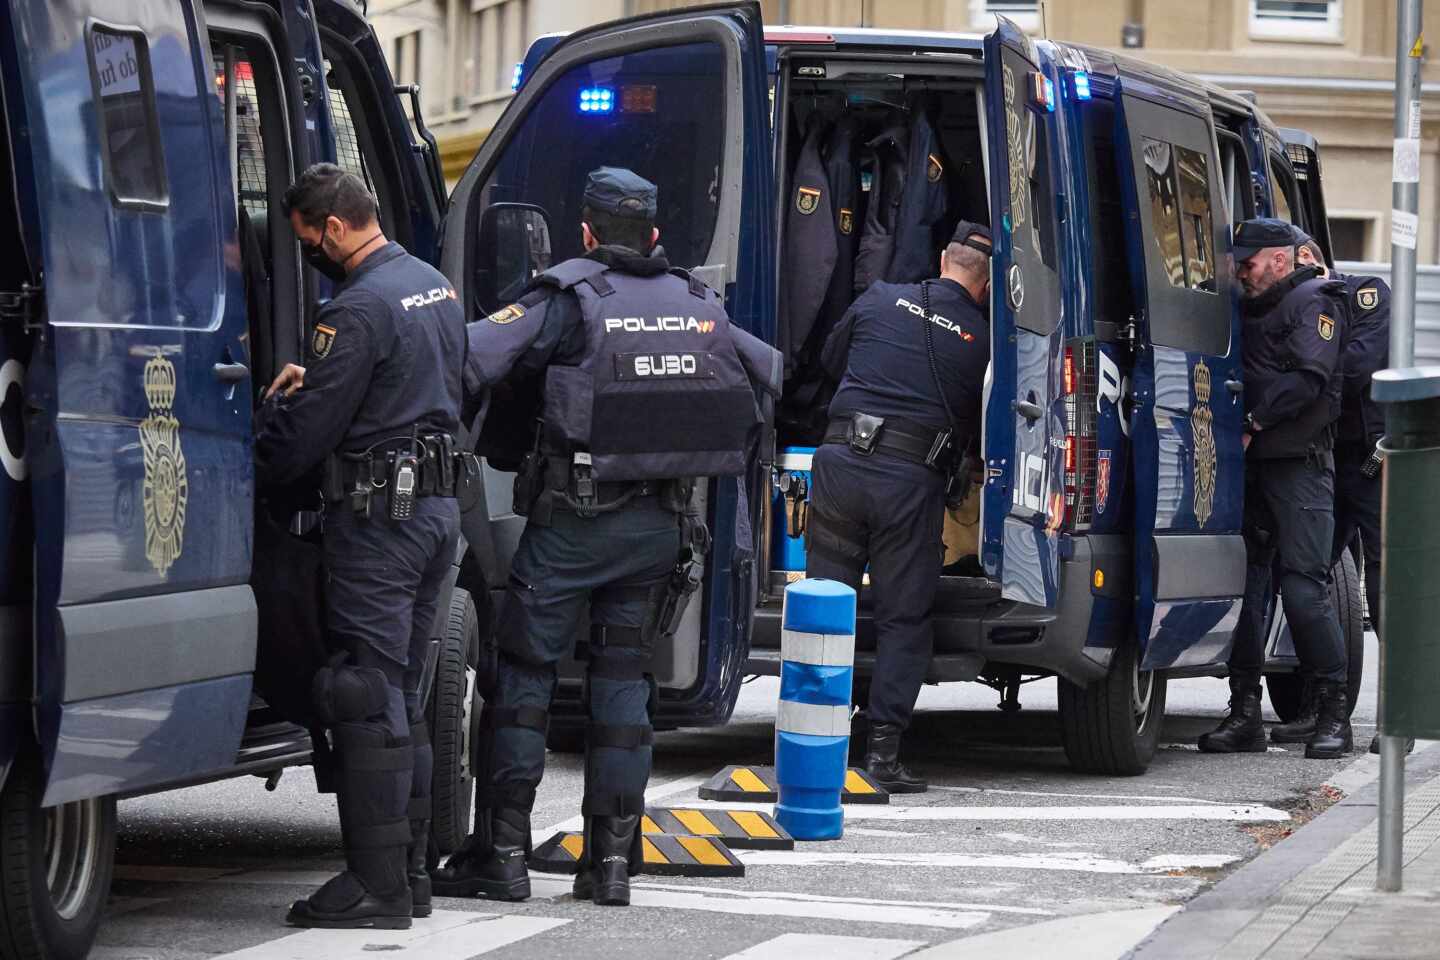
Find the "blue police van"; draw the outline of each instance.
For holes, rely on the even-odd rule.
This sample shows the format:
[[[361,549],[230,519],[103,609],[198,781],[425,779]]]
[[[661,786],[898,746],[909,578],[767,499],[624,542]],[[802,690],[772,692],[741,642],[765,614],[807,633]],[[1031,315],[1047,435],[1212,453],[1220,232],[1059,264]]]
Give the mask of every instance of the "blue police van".
[[[941,582],[930,681],[983,681],[1017,709],[1017,688],[1029,678],[1058,675],[1065,752],[1080,771],[1140,774],[1156,751],[1169,676],[1222,675],[1244,590],[1241,324],[1229,250],[1232,223],[1273,214],[1301,225],[1330,251],[1317,144],[1304,132],[1277,129],[1248,97],[1111,52],[1030,38],[1003,18],[989,37],[833,28],[763,28],[757,4],[720,4],[623,20],[535,41],[516,71],[517,94],[453,192],[441,264],[478,314],[504,306],[534,269],[580,253],[578,228],[584,172],[603,164],[628,166],[659,184],[661,242],[670,258],[724,292],[734,322],[790,352],[798,346],[784,298],[813,263],[787,253],[787,229],[815,206],[795,172],[804,131],[818,113],[844,114],[862,139],[920,110],[934,129],[934,152],[918,170],[942,184],[947,217],[987,223],[995,234],[991,363],[986,377],[978,549]],[[807,442],[780,420],[777,441],[745,483],[712,482],[706,492],[715,542],[702,600],[657,664],[659,728],[724,722],[746,675],[778,674],[779,606],[785,584],[804,572],[782,515],[798,512],[776,489],[775,460],[803,462]],[[509,507],[509,474],[490,467],[491,576],[502,574],[523,522]],[[1279,614],[1270,636],[1271,702],[1287,718],[1299,707],[1293,646]],[[581,673],[571,665],[552,711],[552,747],[578,743]],[[1358,672],[1362,635],[1356,572],[1348,556],[1337,570],[1335,589]],[[856,672],[861,704],[876,643],[866,595],[862,595]],[[879,192],[881,169],[864,169],[861,190]],[[861,212],[845,210],[840,232],[860,231]],[[797,382],[787,381],[787,403],[802,401]]]
[[[446,194],[432,140],[413,127],[369,25],[349,0],[6,0],[0,4],[0,177],[6,188],[0,219],[0,573],[0,958],[80,958],[87,953],[105,904],[115,851],[115,798],[242,774],[275,778],[286,767],[315,761],[322,780],[325,743],[307,724],[308,676],[323,655],[323,581],[312,511],[254,487],[252,404],[284,363],[299,360],[323,281],[305,267],[279,198],[301,169],[318,160],[334,161],[365,178],[379,199],[385,232],[421,256],[435,260]],[[437,845],[453,848],[469,825],[468,742],[479,630],[476,606],[463,584],[450,591],[432,648]]]

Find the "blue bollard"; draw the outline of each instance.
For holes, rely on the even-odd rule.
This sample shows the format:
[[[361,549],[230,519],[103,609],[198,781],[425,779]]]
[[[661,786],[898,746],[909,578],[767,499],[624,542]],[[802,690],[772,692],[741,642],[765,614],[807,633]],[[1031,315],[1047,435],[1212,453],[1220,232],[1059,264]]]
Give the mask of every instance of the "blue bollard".
[[[810,840],[838,839],[843,834],[842,792],[848,768],[850,700],[853,672],[856,595],[852,588],[835,580],[809,579],[790,584],[784,593],[781,685],[775,728],[775,764],[778,798],[774,817],[795,839]]]

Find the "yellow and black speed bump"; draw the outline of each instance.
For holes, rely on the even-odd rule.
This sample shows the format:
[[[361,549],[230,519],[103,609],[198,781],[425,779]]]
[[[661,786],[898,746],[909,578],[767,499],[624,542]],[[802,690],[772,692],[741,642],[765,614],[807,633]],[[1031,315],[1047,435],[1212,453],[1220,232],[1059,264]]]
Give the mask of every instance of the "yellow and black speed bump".
[[[734,849],[794,850],[794,838],[768,814],[752,811],[705,810],[680,807],[648,807],[642,822],[642,832],[648,835],[683,835],[718,838],[728,847]]]
[[[711,877],[744,877],[744,866],[718,837],[682,836],[654,833],[642,836],[644,866],[641,872],[649,875]],[[560,832],[534,849],[528,860],[529,868],[540,872],[568,874],[575,874],[584,848],[583,834],[576,832]]]
[[[767,803],[778,801],[778,793],[774,768],[770,766],[738,765],[724,768],[699,788],[700,799],[718,801]],[[847,771],[841,798],[842,804],[889,804],[891,795],[861,769],[851,768]]]

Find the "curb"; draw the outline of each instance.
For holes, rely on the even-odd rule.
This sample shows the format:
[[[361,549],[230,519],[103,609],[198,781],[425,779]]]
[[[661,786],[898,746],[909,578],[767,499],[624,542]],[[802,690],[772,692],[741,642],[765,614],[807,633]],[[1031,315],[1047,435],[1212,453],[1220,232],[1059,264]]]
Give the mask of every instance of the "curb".
[[[1377,779],[1358,789],[1289,837],[1258,856],[1206,892],[1192,900],[1129,953],[1124,960],[1210,960],[1239,930],[1263,911],[1266,906],[1283,895],[1285,885],[1316,864],[1357,832],[1371,826],[1378,812],[1378,783]],[[1411,795],[1418,786],[1440,775],[1440,749],[1426,748],[1406,759],[1406,796]],[[1346,774],[1369,755],[1363,755],[1333,779],[1342,783]]]

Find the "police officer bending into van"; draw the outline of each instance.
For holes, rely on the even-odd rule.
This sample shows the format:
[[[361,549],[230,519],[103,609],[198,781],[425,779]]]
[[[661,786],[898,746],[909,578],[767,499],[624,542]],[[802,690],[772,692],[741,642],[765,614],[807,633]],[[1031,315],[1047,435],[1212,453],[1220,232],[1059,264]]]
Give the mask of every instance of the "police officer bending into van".
[[[657,637],[673,630],[699,575],[689,562],[704,555],[707,533],[692,504],[693,477],[740,475],[761,416],[738,347],[766,370],[780,368],[774,350],[731,326],[719,295],[656,252],[657,187],[627,169],[602,167],[588,175],[580,228],[586,253],[538,276],[516,302],[469,326],[466,397],[495,386],[539,382],[539,410],[498,407],[493,395],[481,436],[512,423],[540,424],[517,478],[514,509],[528,517],[512,566],[496,632],[499,648],[498,678],[485,706],[483,743],[476,750],[476,830],[434,878],[436,893],[522,901],[531,893],[526,864],[535,794],[544,769],[548,716],[560,660],[575,654],[582,624],[590,624],[579,655],[588,662],[584,696],[589,714],[583,803],[584,851],[573,894],[601,905],[629,905],[629,878],[642,864],[640,824],[651,763],[651,710],[657,693],[650,663]]]
[[[1388,365],[1391,289],[1381,277],[1343,274],[1325,269],[1323,253],[1314,239],[1297,227],[1294,232],[1300,264],[1320,268],[1325,275],[1344,284],[1348,317],[1342,353],[1343,383],[1342,402],[1335,447],[1335,531],[1331,557],[1332,569],[1358,533],[1364,561],[1364,579],[1370,619],[1376,631],[1380,633],[1381,549],[1381,471],[1383,458],[1377,446],[1385,431],[1383,408],[1369,396],[1372,374]],[[1309,696],[1299,719],[1286,727],[1295,727],[1297,737],[1313,727],[1317,703]],[[1379,753],[1379,734],[1372,739],[1369,752]],[[1283,740],[1280,726],[1272,729],[1271,740]]]
[[[1231,697],[1230,713],[1216,730],[1199,738],[1204,752],[1265,752],[1266,738],[1261,720],[1260,685],[1264,657],[1265,613],[1271,591],[1271,570],[1278,560],[1281,599],[1302,669],[1315,689],[1319,709],[1304,752],[1307,758],[1335,759],[1347,752],[1353,743],[1348,718],[1346,649],[1328,587],[1334,522],[1334,425],[1340,411],[1341,356],[1346,316],[1343,284],[1323,278],[1315,267],[1297,267],[1295,240],[1290,223],[1270,218],[1243,222],[1235,229],[1234,248],[1237,278],[1242,285],[1246,476],[1244,532],[1247,550],[1246,592],[1229,662]]]
[[[829,407],[830,424],[813,460],[814,475],[807,534],[807,576],[841,580],[859,591],[864,570],[869,565],[877,648],[868,708],[867,773],[892,793],[924,792],[928,784],[900,763],[899,749],[933,653],[932,611],[944,559],[942,537],[947,486],[972,442],[978,439],[983,378],[990,354],[987,312],[991,243],[987,228],[962,221],[940,257],[940,279],[900,285],[877,282],[851,306],[825,344],[821,362],[840,385]]]
[[[382,235],[375,202],[362,180],[330,163],[307,168],[282,201],[309,264],[336,283],[335,296],[317,312],[305,367],[290,365],[279,375],[257,417],[256,458],[261,483],[286,484],[323,473],[327,627],[335,658],[314,679],[315,713],[327,725],[337,763],[337,792],[348,869],[291,907],[287,920],[298,926],[409,928],[412,916],[429,916],[431,900],[425,871],[432,757],[420,703],[420,678],[441,587],[455,554],[459,523],[454,436],[459,424],[465,320],[445,277]]]

